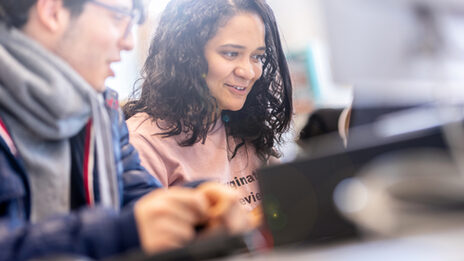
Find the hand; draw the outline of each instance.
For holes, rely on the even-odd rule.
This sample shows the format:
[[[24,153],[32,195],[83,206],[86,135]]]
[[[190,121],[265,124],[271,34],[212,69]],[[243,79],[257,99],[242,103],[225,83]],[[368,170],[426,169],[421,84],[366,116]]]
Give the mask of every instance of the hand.
[[[208,220],[206,224],[206,234],[218,233],[225,230],[229,233],[234,234],[245,232],[252,229],[251,217],[249,213],[239,202],[239,194],[226,186],[213,182],[207,182],[200,185],[196,190],[196,192],[202,195],[206,198],[209,205],[208,212]]]
[[[134,206],[134,213],[141,244],[143,250],[147,253],[151,254],[161,251],[179,247],[184,245],[195,237],[195,232],[194,227],[199,224],[205,223],[207,220],[211,203],[203,193],[198,193],[195,189],[180,187],[173,187],[168,190],[159,189],[152,192],[140,199]]]
[[[249,213],[251,222],[251,226],[254,228],[260,228],[263,224],[264,219],[264,215],[263,210],[261,205],[260,205],[256,207]]]

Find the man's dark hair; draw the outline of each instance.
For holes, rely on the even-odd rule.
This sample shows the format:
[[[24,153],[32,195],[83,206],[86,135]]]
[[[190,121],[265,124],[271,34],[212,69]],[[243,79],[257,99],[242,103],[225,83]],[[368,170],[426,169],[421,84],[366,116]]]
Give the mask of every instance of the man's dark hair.
[[[35,4],[36,4],[37,0],[0,0],[0,21],[5,22],[9,26],[20,28],[25,25],[28,20],[30,8]],[[63,0],[64,6],[70,10],[72,16],[78,16],[82,12],[84,3],[88,0]]]

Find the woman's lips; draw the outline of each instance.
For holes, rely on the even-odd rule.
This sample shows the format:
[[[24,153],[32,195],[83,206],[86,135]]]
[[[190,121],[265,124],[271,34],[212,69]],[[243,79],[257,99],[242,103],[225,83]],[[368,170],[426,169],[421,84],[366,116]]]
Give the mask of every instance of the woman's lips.
[[[229,84],[225,84],[225,86],[229,88],[231,91],[232,92],[235,94],[241,95],[245,95],[247,90],[247,87],[240,86]]]

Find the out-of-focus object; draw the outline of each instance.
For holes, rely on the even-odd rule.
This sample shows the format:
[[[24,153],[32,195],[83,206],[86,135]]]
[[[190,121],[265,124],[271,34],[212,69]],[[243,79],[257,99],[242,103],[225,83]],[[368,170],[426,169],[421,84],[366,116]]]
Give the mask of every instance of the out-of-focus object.
[[[293,101],[295,114],[305,114],[309,113],[313,110],[315,100],[318,98],[319,86],[317,75],[315,71],[314,58],[313,60],[312,49],[309,47],[303,51],[290,53],[287,57],[287,60],[292,82],[293,92]]]
[[[344,108],[321,108],[317,109],[310,113],[306,123],[302,130],[301,130],[299,138],[301,141],[306,140],[322,135],[334,132],[338,132],[338,128],[339,118]]]
[[[401,88],[425,87],[437,84],[454,83],[460,83],[464,81],[464,26],[464,2],[457,0],[391,0],[387,1],[369,0],[327,0],[322,2],[325,10],[326,20],[334,79],[340,83],[360,85],[384,90],[384,87],[392,86],[399,87],[395,90],[405,94]],[[422,99],[430,93],[423,92],[410,94]],[[389,89],[384,91],[392,93]]]
[[[284,245],[303,242],[313,244],[322,243],[361,236],[356,226],[357,220],[348,219],[340,213],[334,199],[334,192],[339,183],[346,179],[355,177],[359,171],[373,160],[382,155],[390,153],[412,150],[437,150],[446,155],[449,154],[448,146],[442,129],[443,123],[438,116],[426,109],[426,112],[419,111],[411,112],[411,117],[417,121],[416,125],[410,125],[410,117],[399,117],[387,118],[369,125],[362,126],[350,131],[351,145],[345,150],[340,150],[340,146],[333,146],[322,138],[320,143],[312,142],[311,146],[305,148],[300,158],[290,163],[265,168],[258,171],[258,178],[263,196],[263,207],[266,223],[274,238],[275,245]],[[420,114],[425,114],[424,119]],[[447,178],[449,174],[442,177]]]
[[[347,146],[348,131],[350,126],[351,106],[344,108],[319,108],[310,113],[305,124],[301,130],[297,141],[299,144],[308,143],[315,138],[319,138],[324,135],[331,134],[330,137],[334,145],[338,143],[341,148]]]
[[[372,123],[385,114],[427,104],[433,104],[439,106],[460,103],[464,103],[464,46],[464,1],[458,0],[326,0],[321,2],[324,10],[331,62],[332,74],[336,83],[353,85],[353,100],[350,127]]]
[[[418,233],[423,233],[445,228],[464,226],[464,181],[450,155],[438,150],[411,150],[389,153],[379,156],[364,166],[356,176],[342,181],[335,189],[334,198],[337,208],[345,215],[355,222],[367,235],[384,236],[399,236]]]

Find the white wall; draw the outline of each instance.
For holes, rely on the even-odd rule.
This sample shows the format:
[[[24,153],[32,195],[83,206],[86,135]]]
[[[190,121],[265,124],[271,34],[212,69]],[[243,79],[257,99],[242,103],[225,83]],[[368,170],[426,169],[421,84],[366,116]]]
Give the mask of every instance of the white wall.
[[[350,87],[337,85],[333,83],[330,65],[330,51],[327,47],[327,39],[325,27],[323,10],[321,4],[321,0],[289,0],[285,1],[279,0],[267,0],[273,9],[280,29],[285,48],[287,52],[302,50],[310,46],[314,53],[316,72],[319,84],[320,96],[315,105],[319,107],[330,107],[347,106],[351,101],[352,96]]]

